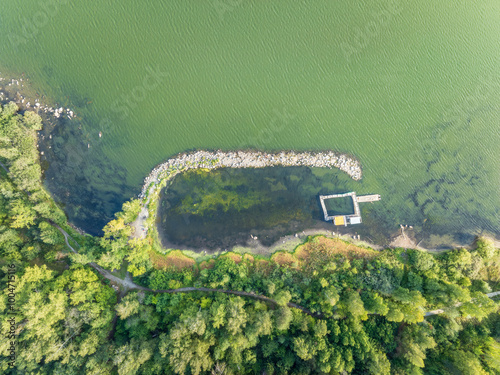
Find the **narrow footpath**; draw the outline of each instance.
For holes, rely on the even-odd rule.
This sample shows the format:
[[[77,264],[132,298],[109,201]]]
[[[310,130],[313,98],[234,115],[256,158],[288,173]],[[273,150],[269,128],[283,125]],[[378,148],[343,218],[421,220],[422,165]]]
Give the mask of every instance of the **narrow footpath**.
[[[111,274],[111,272],[104,269],[92,261],[89,265],[107,279],[121,286],[125,291],[134,290],[138,290],[155,293],[179,293],[202,292],[209,292],[230,294],[253,298],[279,306],[278,302],[268,297],[249,292],[236,291],[230,290],[218,289],[199,287],[189,287],[173,289],[159,290],[155,290],[137,285],[126,276],[125,279],[121,279]],[[63,234],[67,246],[73,253],[78,254],[77,250],[69,243],[69,238],[79,247],[78,243],[63,229],[52,221],[51,224]],[[309,315],[316,318],[326,318],[320,313],[315,313],[295,303],[291,302],[286,305],[291,308],[296,308]]]
[[[173,289],[159,290],[155,290],[137,285],[128,277],[121,279],[111,274],[111,272],[104,269],[92,261],[89,265],[99,272],[102,276],[124,288],[125,292],[131,290],[138,290],[155,293],[184,293],[197,292],[222,293],[235,295],[257,299],[275,305],[279,305],[277,301],[271,298],[253,293],[247,292],[199,287],[188,287]],[[324,315],[320,313],[315,313],[295,303],[291,302],[287,304],[288,307],[298,309],[307,314],[315,318],[324,319]],[[63,234],[66,244],[71,251],[76,254],[78,253],[71,245],[68,239],[70,239],[79,247],[78,243],[63,229],[54,223],[50,223]],[[437,309],[425,313],[426,317],[444,313],[444,309]],[[485,294],[491,298],[500,295],[500,291]],[[461,306],[459,304],[455,306]]]

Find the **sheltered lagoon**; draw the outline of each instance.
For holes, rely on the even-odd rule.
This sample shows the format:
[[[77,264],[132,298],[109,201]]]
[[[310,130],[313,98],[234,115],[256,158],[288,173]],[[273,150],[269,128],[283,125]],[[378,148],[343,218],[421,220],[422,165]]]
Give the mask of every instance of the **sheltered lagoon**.
[[[436,219],[423,217],[421,224],[402,224],[397,221],[383,201],[361,205],[362,224],[345,227],[335,226],[330,222],[325,222],[319,203],[319,195],[327,195],[333,192],[357,191],[360,195],[374,193],[367,189],[363,180],[354,180],[344,173],[334,169],[303,167],[276,167],[246,168],[193,169],[175,175],[160,192],[159,206],[156,220],[159,237],[164,248],[175,248],[199,251],[228,250],[232,248],[241,247],[259,252],[264,248],[271,250],[279,248],[281,239],[291,235],[301,238],[314,233],[330,233],[334,235],[348,235],[377,246],[389,246],[401,233],[400,228],[406,231],[403,237],[410,238],[413,245],[431,249],[449,248],[451,244],[466,246],[472,243],[477,232],[460,230],[460,220],[451,224]],[[353,213],[352,199],[327,200],[327,210],[331,215]],[[431,203],[440,205],[444,210],[452,199],[448,190],[436,182],[433,186],[444,194],[444,198],[431,202],[425,202],[424,206]]]
[[[341,233],[369,233],[362,225],[355,228],[336,227],[324,221],[318,198],[320,194],[327,194],[333,191],[347,191],[357,188],[362,190],[362,183],[353,180],[347,175],[334,169],[301,167],[267,167],[263,168],[224,168],[213,170],[196,169],[177,175],[161,192],[158,214],[158,226],[160,238],[165,248],[179,248],[210,251],[228,249],[238,246],[254,247],[257,241],[268,248],[285,235],[297,234],[309,229],[324,229]],[[348,213],[353,209],[348,200],[339,200],[330,203],[332,212]],[[369,206],[363,213],[368,223],[376,221]],[[383,229],[377,228],[379,241],[384,241]]]

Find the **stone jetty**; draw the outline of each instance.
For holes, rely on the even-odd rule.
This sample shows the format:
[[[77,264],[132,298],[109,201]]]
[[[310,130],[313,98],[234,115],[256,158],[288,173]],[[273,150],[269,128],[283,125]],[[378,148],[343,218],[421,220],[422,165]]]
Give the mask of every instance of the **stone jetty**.
[[[257,151],[229,151],[225,152],[220,150],[215,152],[205,151],[199,151],[180,154],[155,167],[149,175],[145,178],[143,187],[139,197],[143,198],[146,194],[148,187],[157,185],[162,179],[170,178],[181,172],[191,169],[195,169],[202,168],[206,169],[229,168],[260,168],[276,166],[288,167],[295,166],[300,166],[330,168],[337,168],[346,173],[355,180],[360,180],[362,176],[362,172],[360,164],[356,159],[345,154],[340,154],[332,151],[320,152],[305,152],[285,151],[274,153],[269,153]]]

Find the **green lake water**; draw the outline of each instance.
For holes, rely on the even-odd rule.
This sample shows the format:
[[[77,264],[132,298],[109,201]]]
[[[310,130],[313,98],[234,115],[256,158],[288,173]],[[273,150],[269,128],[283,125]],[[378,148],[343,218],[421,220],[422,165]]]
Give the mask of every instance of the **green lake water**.
[[[0,68],[29,79],[32,87],[47,99],[74,109],[79,119],[56,124],[51,140],[46,136],[41,147],[45,152],[46,183],[76,224],[95,233],[126,199],[139,192],[142,180],[156,164],[179,152],[191,149],[237,149],[241,148],[315,150],[332,149],[357,155],[363,166],[363,179],[352,187],[360,193],[381,193],[377,214],[388,228],[398,229],[398,224],[409,224],[428,234],[477,233],[478,229],[500,235],[500,1],[486,0],[479,3],[460,0],[448,4],[425,0],[408,3],[401,1],[258,1],[250,0],[164,1],[100,0],[84,2],[22,0],[0,3]]]

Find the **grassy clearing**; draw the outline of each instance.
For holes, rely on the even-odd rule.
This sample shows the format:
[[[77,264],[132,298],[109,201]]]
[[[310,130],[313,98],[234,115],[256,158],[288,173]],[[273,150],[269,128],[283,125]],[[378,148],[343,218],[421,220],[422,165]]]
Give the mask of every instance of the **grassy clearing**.
[[[179,250],[173,250],[168,253],[164,255],[154,252],[150,252],[150,258],[154,268],[157,269],[168,269],[174,267],[179,270],[185,268],[192,268],[196,264],[195,260],[185,255]]]
[[[253,263],[255,260],[254,256],[253,256],[249,254],[244,254],[243,256],[243,260],[248,262]]]
[[[208,269],[214,268],[213,267],[215,263],[215,260],[213,259],[211,259],[207,261],[201,261],[203,262],[199,263],[199,270]]]
[[[191,250],[182,250],[182,253],[187,256],[193,259],[198,263],[212,259],[214,255],[217,257],[222,254],[220,253],[222,252],[206,253],[202,252],[198,252]]]
[[[116,270],[110,273],[119,278],[124,279],[126,276],[127,271],[127,267],[128,265],[126,261],[123,261],[121,266],[120,269]]]
[[[233,252],[216,253],[208,255],[203,255],[190,250],[171,250],[165,255],[156,252],[152,252],[150,257],[155,269],[165,269],[173,266],[179,269],[196,266],[200,269],[212,268],[215,261],[214,257],[227,257],[233,260],[237,263],[244,261],[254,264],[258,269],[262,267],[267,268],[272,261],[282,266],[287,266],[297,268],[304,268],[326,260],[333,259],[337,256],[340,255],[350,259],[359,258],[370,258],[376,256],[378,252],[369,248],[364,248],[340,239],[328,238],[320,235],[308,239],[305,243],[298,246],[291,252],[284,250],[275,251],[270,257],[264,257],[256,254]]]
[[[268,276],[271,272],[272,271],[272,267],[270,261],[265,259],[259,258],[255,259],[255,260],[253,265],[255,269],[255,271],[260,272],[264,275]]]
[[[339,255],[345,256],[345,257],[350,259],[359,258],[371,258],[377,255],[379,253],[374,250],[360,247],[346,241],[338,239],[329,238],[322,236],[317,236],[296,248],[294,254],[299,261],[301,266],[309,264],[314,264],[319,261],[323,261],[327,259],[332,259]]]
[[[54,271],[59,274],[63,273],[65,270],[69,269],[70,264],[69,261],[66,256],[63,257],[53,261],[48,261],[43,258],[38,257],[28,262],[30,266],[36,266],[41,267],[44,265],[50,270]],[[3,261],[0,265],[4,263]]]

